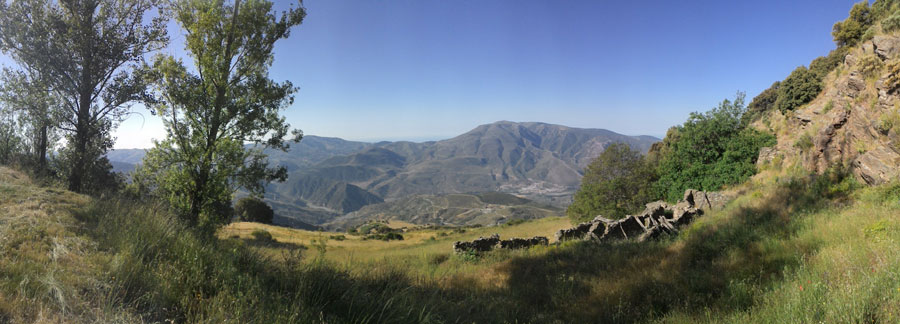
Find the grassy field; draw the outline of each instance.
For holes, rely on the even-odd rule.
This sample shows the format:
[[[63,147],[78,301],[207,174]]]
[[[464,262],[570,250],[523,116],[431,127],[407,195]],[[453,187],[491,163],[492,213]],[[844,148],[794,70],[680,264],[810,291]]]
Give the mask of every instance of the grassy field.
[[[465,233],[441,234],[451,229],[408,230],[403,241],[364,240],[344,233],[345,240],[327,239],[321,251],[321,238],[337,234],[293,230],[250,223],[234,223],[222,229],[217,238],[205,237],[187,229],[157,205],[117,198],[94,199],[49,187],[36,186],[23,174],[0,167],[0,322],[65,322],[303,323],[316,322],[339,323],[895,323],[900,321],[900,253],[896,247],[900,238],[900,184],[861,189],[841,177],[766,178],[733,189],[741,194],[723,210],[704,216],[677,236],[654,242],[602,244],[575,242],[517,251],[496,251],[480,256],[451,254],[451,242],[499,233],[502,237],[548,235],[569,224],[566,219],[554,218],[495,228],[467,228]],[[263,243],[250,237],[254,229],[268,230],[279,243]]]

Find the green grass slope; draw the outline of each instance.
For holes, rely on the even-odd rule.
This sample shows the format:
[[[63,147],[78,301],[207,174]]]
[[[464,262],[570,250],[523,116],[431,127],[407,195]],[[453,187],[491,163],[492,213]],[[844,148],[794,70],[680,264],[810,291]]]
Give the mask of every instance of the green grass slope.
[[[900,184],[854,190],[853,182],[836,176],[760,178],[733,190],[740,195],[723,210],[704,216],[676,237],[646,243],[624,242],[609,244],[574,242],[516,251],[497,251],[481,255],[454,255],[450,251],[451,242],[499,232],[505,237],[547,235],[565,224],[562,219],[548,218],[511,226],[478,228],[459,233],[448,229],[423,229],[404,233],[409,239],[389,242],[327,239],[328,233],[303,232],[305,236],[268,227],[278,243],[257,241],[229,226],[216,238],[200,236],[184,227],[159,206],[109,197],[97,200],[56,189],[37,186],[20,173],[0,168],[0,322],[47,322],[328,323],[897,323],[900,312],[900,204]]]

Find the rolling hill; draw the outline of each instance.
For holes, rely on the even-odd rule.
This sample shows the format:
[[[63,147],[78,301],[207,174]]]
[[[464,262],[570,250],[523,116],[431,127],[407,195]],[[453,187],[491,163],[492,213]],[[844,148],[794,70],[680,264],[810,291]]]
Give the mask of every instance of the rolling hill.
[[[501,192],[516,195],[540,203],[559,207],[567,205],[580,182],[582,169],[611,143],[624,142],[643,152],[660,139],[648,136],[628,136],[602,129],[588,129],[533,122],[524,123],[501,121],[479,126],[468,132],[447,140],[417,143],[404,141],[371,143],[355,142],[334,138],[307,136],[287,152],[268,150],[270,163],[287,166],[289,173],[288,182],[269,184],[265,198],[276,211],[276,222],[287,224],[294,222],[321,225],[369,205],[422,195],[440,195],[479,192]],[[138,164],[144,150],[116,150],[109,153],[110,160],[124,166]]]

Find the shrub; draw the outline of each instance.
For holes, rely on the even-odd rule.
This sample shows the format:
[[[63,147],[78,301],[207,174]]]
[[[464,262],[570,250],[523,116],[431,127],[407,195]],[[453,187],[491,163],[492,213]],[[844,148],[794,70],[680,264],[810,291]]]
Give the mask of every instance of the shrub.
[[[660,158],[656,171],[660,179],[652,185],[656,195],[670,201],[680,199],[686,189],[717,190],[725,185],[743,182],[756,172],[756,162],[760,148],[773,145],[775,141],[772,135],[762,133],[751,128],[746,128],[741,121],[744,113],[744,95],[740,92],[734,101],[725,100],[717,107],[705,113],[692,113],[689,119],[675,131],[670,131],[663,143],[668,147],[659,151],[665,152]]]
[[[854,5],[851,10],[848,18],[843,21],[835,23],[833,27],[832,35],[837,46],[842,47],[854,45],[862,39],[863,35],[873,22],[873,18],[870,11],[868,1],[863,1]]]
[[[774,108],[775,107],[775,103],[778,97],[778,89],[781,82],[776,81],[768,88],[763,91],[752,100],[748,106],[746,112],[742,117],[742,122],[745,126],[757,119],[761,114]]]
[[[834,50],[830,51],[828,55],[814,59],[809,65],[809,70],[820,80],[824,79],[829,73],[842,63],[849,50],[845,46]]]
[[[592,161],[585,171],[581,186],[575,195],[573,203],[567,208],[567,215],[576,223],[592,219],[599,214],[611,218],[622,218],[628,213],[638,211],[650,198],[649,190],[653,179],[653,171],[645,161],[640,152],[631,149],[626,143],[615,143],[610,145],[596,158]]]
[[[877,72],[881,69],[883,65],[881,60],[874,55],[868,55],[861,58],[857,64],[858,69],[865,78],[870,78],[875,76]]]
[[[364,237],[365,240],[380,240],[384,241],[399,240],[403,240],[404,238],[402,234],[391,232],[392,233],[375,234],[371,234]]]
[[[356,232],[363,235],[374,233],[387,233],[395,230],[383,223],[377,222],[371,222],[362,225],[357,228]]]
[[[272,235],[268,231],[260,229],[255,229],[251,234],[251,235],[254,239],[255,240],[262,242],[276,242],[276,241]]]
[[[330,235],[329,238],[330,239],[338,241],[343,241],[347,238],[344,235],[340,234],[336,235]]]
[[[778,97],[775,103],[776,108],[783,113],[794,110],[811,101],[818,95],[821,89],[821,80],[812,72],[802,66],[794,70],[781,84],[778,90]]]
[[[265,223],[266,224],[271,224],[274,216],[274,210],[263,201],[254,197],[247,197],[241,199],[235,204],[234,211],[238,218],[242,221]]]
[[[882,28],[884,32],[892,32],[900,29],[900,12],[897,12],[885,19],[882,23]]]

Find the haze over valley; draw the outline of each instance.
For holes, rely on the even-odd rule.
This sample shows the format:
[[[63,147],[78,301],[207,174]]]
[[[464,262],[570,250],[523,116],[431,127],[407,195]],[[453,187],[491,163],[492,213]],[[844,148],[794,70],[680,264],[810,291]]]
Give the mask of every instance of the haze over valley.
[[[266,150],[270,163],[287,167],[289,174],[287,182],[270,184],[264,198],[275,210],[275,223],[293,227],[345,229],[348,224],[357,225],[371,219],[396,219],[422,225],[495,225],[513,219],[560,216],[578,187],[584,168],[611,143],[625,143],[644,153],[659,139],[651,136],[628,136],[602,129],[587,129],[533,122],[522,123],[501,121],[476,127],[470,131],[449,139],[430,142],[389,142],[367,143],[308,135],[286,152]],[[423,215],[410,216],[411,211],[398,212],[409,207],[409,199],[424,199],[429,196],[444,200],[446,194],[488,193],[500,192],[527,199],[519,203],[488,208],[483,204],[439,204],[417,212]],[[112,150],[107,156],[118,170],[127,172],[143,158],[144,149]],[[509,213],[509,208],[527,204],[545,205],[545,209],[533,213],[531,207],[521,207],[529,212]],[[486,215],[452,220],[452,210]],[[389,214],[372,215],[372,208],[394,210]],[[384,207],[362,208],[377,203]]]

